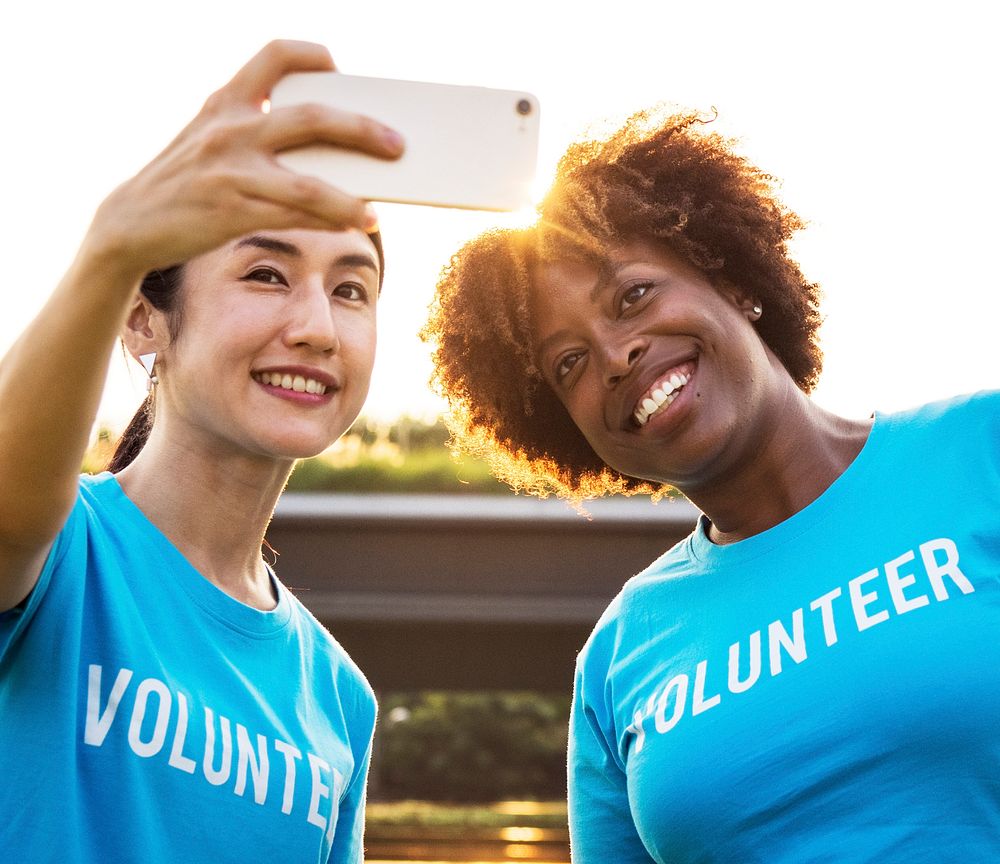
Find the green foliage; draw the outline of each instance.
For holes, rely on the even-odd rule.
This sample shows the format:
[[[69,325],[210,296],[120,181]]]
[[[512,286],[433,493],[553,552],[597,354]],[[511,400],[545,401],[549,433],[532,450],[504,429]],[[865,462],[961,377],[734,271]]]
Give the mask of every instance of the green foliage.
[[[437,450],[425,449],[405,454],[401,460],[393,461],[362,455],[350,464],[337,464],[321,457],[299,461],[286,487],[293,491],[311,491],[385,493],[502,494],[510,492],[509,488],[492,477],[485,463],[465,458],[456,461],[443,446]]]
[[[448,447],[449,434],[442,421],[428,422],[404,416],[390,424],[377,422],[363,417],[327,453],[298,462],[287,487],[294,491],[359,493],[508,494],[510,488],[494,479],[484,462],[465,457],[455,459]],[[106,469],[114,450],[118,435],[102,426],[84,458],[82,469],[84,473],[97,473]]]
[[[102,425],[98,430],[90,448],[86,451],[81,468],[82,473],[96,474],[106,470],[114,452],[117,436],[107,427]]]
[[[566,781],[565,770],[569,697],[520,692],[482,693],[425,692],[387,696],[382,703],[376,762],[380,797],[391,799],[420,799],[442,801],[493,801],[508,798],[552,799],[565,797]]]
[[[510,488],[494,479],[485,463],[465,457],[455,460],[447,446],[449,434],[441,421],[430,423],[403,416],[391,424],[381,424],[361,417],[346,435],[326,454],[298,462],[287,487],[294,491],[321,491],[379,493],[505,494]]]

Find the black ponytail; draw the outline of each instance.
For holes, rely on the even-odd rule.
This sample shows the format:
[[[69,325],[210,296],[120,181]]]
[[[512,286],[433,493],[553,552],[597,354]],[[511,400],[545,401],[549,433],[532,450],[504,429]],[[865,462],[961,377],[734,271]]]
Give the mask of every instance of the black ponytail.
[[[106,469],[113,473],[117,473],[131,463],[142,448],[148,438],[152,425],[153,400],[151,393],[146,398],[122,434],[116,445],[114,453]]]

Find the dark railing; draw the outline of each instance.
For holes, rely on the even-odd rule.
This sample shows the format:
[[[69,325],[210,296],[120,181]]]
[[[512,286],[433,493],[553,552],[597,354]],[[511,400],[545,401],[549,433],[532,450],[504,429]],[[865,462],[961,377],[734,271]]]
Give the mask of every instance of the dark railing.
[[[280,554],[277,570],[285,582],[349,651],[377,690],[458,689],[516,689],[565,691],[570,686],[575,655],[607,603],[626,580],[689,532],[697,513],[687,501],[665,501],[653,506],[647,499],[610,499],[588,503],[589,516],[580,515],[562,501],[515,496],[340,495],[288,493],[281,499],[267,537]]]

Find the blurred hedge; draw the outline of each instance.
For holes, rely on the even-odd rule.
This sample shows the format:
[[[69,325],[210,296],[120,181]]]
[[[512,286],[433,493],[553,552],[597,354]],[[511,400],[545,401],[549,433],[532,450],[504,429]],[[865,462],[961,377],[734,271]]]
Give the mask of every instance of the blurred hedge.
[[[361,417],[345,435],[323,454],[297,463],[286,488],[295,491],[361,493],[498,494],[509,494],[509,488],[492,477],[484,462],[466,457],[454,458],[447,445],[448,433],[442,421],[430,422],[404,416],[389,424]],[[101,428],[84,458],[83,471],[94,474],[105,469],[113,453],[117,435],[107,428]]]
[[[566,745],[570,696],[522,692],[454,693],[436,691],[408,694],[392,694],[382,696],[373,771],[377,773],[377,797],[384,800],[417,799],[436,801],[492,801],[514,798],[542,800],[564,798],[566,790]]]
[[[349,464],[322,456],[300,461],[291,475],[287,488],[292,491],[317,492],[481,494],[509,494],[511,489],[493,478],[484,462],[464,458],[456,461],[444,447],[435,450],[427,449],[415,451],[393,460],[362,454]]]

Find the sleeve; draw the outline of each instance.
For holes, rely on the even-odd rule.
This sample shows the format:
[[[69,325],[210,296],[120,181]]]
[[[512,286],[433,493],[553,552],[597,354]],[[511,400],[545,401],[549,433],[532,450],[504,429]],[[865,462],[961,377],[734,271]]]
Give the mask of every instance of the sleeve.
[[[66,522],[52,544],[42,568],[39,578],[31,592],[23,602],[14,608],[0,613],[0,663],[4,660],[7,653],[28,627],[47,593],[55,571],[60,567],[72,547],[85,542],[86,528],[86,513],[79,494],[77,500]]]
[[[364,864],[364,838],[366,791],[371,758],[374,732],[374,697],[372,697],[373,708],[370,733],[367,740],[367,746],[356,762],[356,768],[340,801],[335,832],[327,864]]]
[[[624,770],[617,756],[613,726],[604,708],[604,682],[599,682],[601,697],[598,701],[588,700],[588,681],[581,664],[578,668],[570,719],[568,765],[568,795],[571,859],[574,864],[607,864],[610,860],[620,864],[650,864],[654,861],[639,836],[631,812]]]
[[[928,406],[932,419],[939,420],[938,441],[934,442],[939,450],[945,450],[951,454],[947,480],[970,496],[984,497],[987,508],[1000,508],[1000,390],[994,391],[981,391],[941,403]]]
[[[992,467],[991,478],[995,489],[1000,491],[1000,390],[983,393],[982,398],[985,404],[986,428],[986,448]]]

